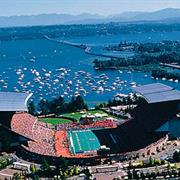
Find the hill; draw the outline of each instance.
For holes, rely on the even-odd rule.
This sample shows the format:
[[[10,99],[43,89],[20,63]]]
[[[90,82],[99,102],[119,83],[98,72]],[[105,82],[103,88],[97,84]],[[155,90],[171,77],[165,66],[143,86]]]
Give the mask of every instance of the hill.
[[[74,24],[96,24],[114,22],[132,22],[130,23],[139,22],[175,22],[179,23],[180,15],[180,9],[168,8],[167,9],[163,9],[158,11],[152,12],[126,12],[118,14],[107,16],[107,17],[96,14],[90,14],[86,13],[78,15],[60,14],[45,14],[26,16],[27,15],[21,16],[9,16],[11,17],[1,16],[0,19],[0,27],[24,26],[30,26],[45,25]]]

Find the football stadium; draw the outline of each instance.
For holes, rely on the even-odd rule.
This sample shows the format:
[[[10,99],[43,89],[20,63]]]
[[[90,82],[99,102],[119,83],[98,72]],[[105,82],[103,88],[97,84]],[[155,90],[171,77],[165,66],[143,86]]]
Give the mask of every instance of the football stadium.
[[[26,158],[38,161],[39,157],[48,157],[49,159],[58,160],[59,157],[62,157],[73,160],[87,160],[93,158],[99,159],[107,157],[110,155],[117,158],[126,159],[138,156],[145,156],[154,152],[158,148],[162,148],[164,143],[169,139],[169,132],[172,137],[180,137],[180,132],[173,132],[172,128],[162,128],[168,123],[173,121],[179,111],[180,92],[168,86],[158,83],[133,88],[133,92],[138,94],[143,100],[140,105],[136,109],[133,119],[130,119],[119,125],[112,117],[108,117],[106,112],[100,118],[100,112],[96,112],[91,114],[86,114],[82,115],[83,121],[74,122],[69,120],[64,123],[58,123],[56,124],[50,123],[49,118],[45,121],[28,113],[27,104],[32,94],[20,93],[0,93],[0,119],[1,127],[14,136],[12,144],[12,149],[15,145],[18,149],[17,153],[22,157],[26,156]],[[67,120],[66,117],[62,117],[63,120]],[[97,114],[96,118],[93,117]]]

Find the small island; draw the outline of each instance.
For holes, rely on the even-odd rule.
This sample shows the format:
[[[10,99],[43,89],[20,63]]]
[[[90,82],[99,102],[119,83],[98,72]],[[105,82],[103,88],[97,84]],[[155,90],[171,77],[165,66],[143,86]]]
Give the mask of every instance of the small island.
[[[122,42],[117,45],[110,45],[103,48],[104,51],[119,52],[125,52],[129,53],[131,52],[135,55],[128,57],[115,58],[105,59],[96,59],[93,61],[95,70],[102,70],[100,71],[109,70],[128,70],[147,71],[151,71],[152,73],[152,77],[157,78],[163,78],[170,79],[178,81],[180,80],[180,70],[179,72],[180,66],[180,42],[178,41],[161,41],[163,42],[155,43],[140,43]]]

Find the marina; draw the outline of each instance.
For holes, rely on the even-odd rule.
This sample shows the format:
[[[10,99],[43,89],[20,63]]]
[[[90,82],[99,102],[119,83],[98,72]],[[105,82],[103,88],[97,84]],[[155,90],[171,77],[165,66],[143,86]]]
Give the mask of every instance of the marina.
[[[1,70],[0,75],[0,90],[3,91],[28,92],[34,94],[34,98],[37,102],[41,99],[51,99],[60,96],[67,100],[72,98],[74,96],[82,95],[88,104],[91,106],[99,102],[104,102],[113,98],[116,94],[121,93],[126,94],[130,92],[132,87],[145,84],[157,82],[162,82],[175,88],[180,89],[180,86],[178,82],[162,79],[153,79],[150,73],[144,72],[120,70],[106,71],[97,71],[93,69],[92,62],[96,56],[85,53],[82,45],[85,45],[94,49],[102,49],[104,45],[113,44],[121,40],[123,36],[119,35],[117,40],[117,36],[108,36],[100,37],[98,41],[93,39],[96,37],[91,37],[91,41],[88,36],[83,38],[75,37],[69,38],[66,40],[54,40],[46,38],[46,39],[27,40],[9,41],[1,41],[0,46],[0,66]],[[148,41],[149,34],[145,34],[141,40]],[[152,35],[151,41],[160,36],[156,33]],[[132,37],[130,34],[126,36],[127,40]],[[175,37],[177,35],[172,33],[171,38]],[[166,38],[166,34],[162,38]],[[73,42],[70,46],[69,42]]]

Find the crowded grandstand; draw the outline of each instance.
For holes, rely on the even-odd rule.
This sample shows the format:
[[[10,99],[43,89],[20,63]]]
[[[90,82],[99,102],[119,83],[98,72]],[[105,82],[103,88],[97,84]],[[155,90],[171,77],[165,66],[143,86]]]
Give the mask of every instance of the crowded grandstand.
[[[82,157],[86,157],[83,151],[71,151],[71,148],[78,147],[78,144],[81,138],[76,138],[76,133],[81,134],[85,134],[85,132],[89,132],[89,136],[86,140],[87,146],[85,151],[92,152],[90,151],[96,152],[93,150],[97,150],[100,148],[89,148],[92,143],[88,143],[93,140],[92,139],[96,137],[92,131],[94,129],[115,128],[116,126],[112,119],[103,120],[101,121],[97,121],[91,124],[86,125],[82,125],[78,123],[74,122],[66,124],[59,124],[54,130],[51,125],[47,123],[40,122],[37,117],[31,115],[26,112],[20,113],[15,113],[12,118],[11,125],[12,130],[18,134],[30,139],[27,146],[23,145],[21,147],[31,152],[43,155],[50,156],[79,157],[79,154],[82,154]],[[73,138],[73,143],[72,141]]]

